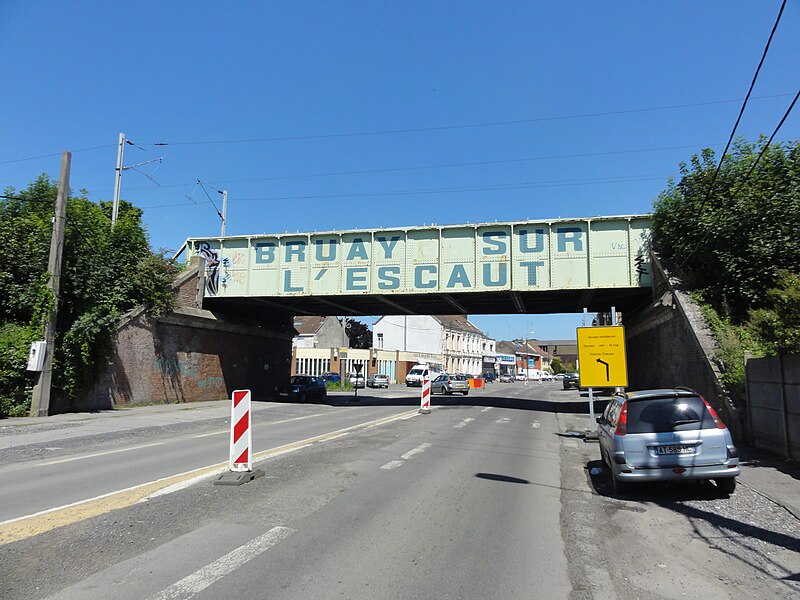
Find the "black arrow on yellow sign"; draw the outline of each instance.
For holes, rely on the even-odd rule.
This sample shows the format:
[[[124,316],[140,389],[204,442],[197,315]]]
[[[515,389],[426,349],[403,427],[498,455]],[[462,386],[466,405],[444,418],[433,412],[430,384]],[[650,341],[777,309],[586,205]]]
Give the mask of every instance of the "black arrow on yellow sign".
[[[609,363],[606,362],[598,358],[599,359],[596,359],[597,362],[602,364],[605,365],[606,371],[606,378],[607,382],[610,381],[610,378]]]

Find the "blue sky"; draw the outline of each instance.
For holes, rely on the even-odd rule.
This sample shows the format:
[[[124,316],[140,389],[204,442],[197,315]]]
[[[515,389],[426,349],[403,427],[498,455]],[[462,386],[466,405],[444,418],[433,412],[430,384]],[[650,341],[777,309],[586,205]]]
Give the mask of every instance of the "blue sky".
[[[229,192],[228,235],[647,213],[679,163],[704,147],[723,149],[780,6],[780,1],[564,2],[333,2],[195,2],[0,1],[0,43],[5,87],[0,104],[0,186],[22,188],[44,171],[57,179],[61,150],[73,151],[71,185],[96,200],[112,198],[117,137],[121,131],[136,145],[126,147],[126,167],[160,157],[164,159],[125,171],[121,196],[143,209],[152,247],[178,249],[186,238],[219,234],[221,223],[205,192],[220,206],[222,188]],[[800,48],[800,3],[789,2],[738,132],[749,139],[772,132],[797,89]],[[571,338],[581,316],[521,315],[472,318],[477,325],[498,339],[528,335],[543,339]],[[778,138],[791,140],[800,134],[798,112],[788,119]]]

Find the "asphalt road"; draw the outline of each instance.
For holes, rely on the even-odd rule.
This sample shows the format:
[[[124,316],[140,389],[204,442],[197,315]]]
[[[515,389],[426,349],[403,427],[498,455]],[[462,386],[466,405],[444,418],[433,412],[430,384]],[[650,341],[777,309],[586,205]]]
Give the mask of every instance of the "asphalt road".
[[[214,486],[208,474],[150,486],[135,502],[111,496],[91,502],[96,509],[87,516],[64,509],[12,524],[53,520],[66,513],[57,526],[0,544],[0,595],[4,598],[114,599],[233,598],[688,598],[800,598],[800,528],[795,518],[741,485],[729,500],[716,496],[712,486],[646,487],[627,498],[614,497],[598,459],[597,446],[573,435],[588,425],[585,397],[554,384],[494,384],[465,398],[434,396],[432,414],[417,415],[417,391],[400,386],[373,392],[357,406],[333,397],[328,405],[255,405],[256,439],[262,441],[264,457],[257,464],[267,475],[240,487]],[[217,463],[226,443],[224,418],[60,440],[54,451],[44,441],[0,450],[3,503],[31,470],[60,466],[83,478],[84,498],[114,487],[113,472],[132,471],[131,478],[117,481],[116,488]],[[37,505],[30,497],[28,514],[82,495],[53,476],[53,486],[39,488],[49,500]],[[95,488],[91,476],[112,481]],[[11,528],[0,522],[0,538]]]

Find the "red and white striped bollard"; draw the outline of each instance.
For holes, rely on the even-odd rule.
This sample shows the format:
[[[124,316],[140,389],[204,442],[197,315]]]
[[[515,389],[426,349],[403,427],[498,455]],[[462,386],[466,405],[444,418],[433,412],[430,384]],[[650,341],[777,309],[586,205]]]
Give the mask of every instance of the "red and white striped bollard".
[[[231,471],[252,471],[251,424],[251,390],[235,390],[232,395],[232,408],[229,467]]]
[[[428,414],[431,412],[430,405],[430,398],[431,394],[430,389],[431,381],[427,376],[422,379],[421,394],[421,403],[419,413],[424,414]]]

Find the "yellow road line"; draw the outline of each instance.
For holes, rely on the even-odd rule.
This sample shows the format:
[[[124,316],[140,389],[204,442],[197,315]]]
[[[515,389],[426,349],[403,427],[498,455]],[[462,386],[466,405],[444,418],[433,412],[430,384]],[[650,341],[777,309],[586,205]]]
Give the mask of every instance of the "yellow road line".
[[[188,480],[209,477],[227,470],[228,461],[189,471],[67,505],[12,519],[0,523],[0,546],[27,538],[115,510],[133,505],[160,490]],[[263,460],[300,449],[315,443],[319,443],[334,439],[350,432],[377,426],[413,416],[415,410],[351,426],[346,428],[294,442],[253,454],[253,462]]]

